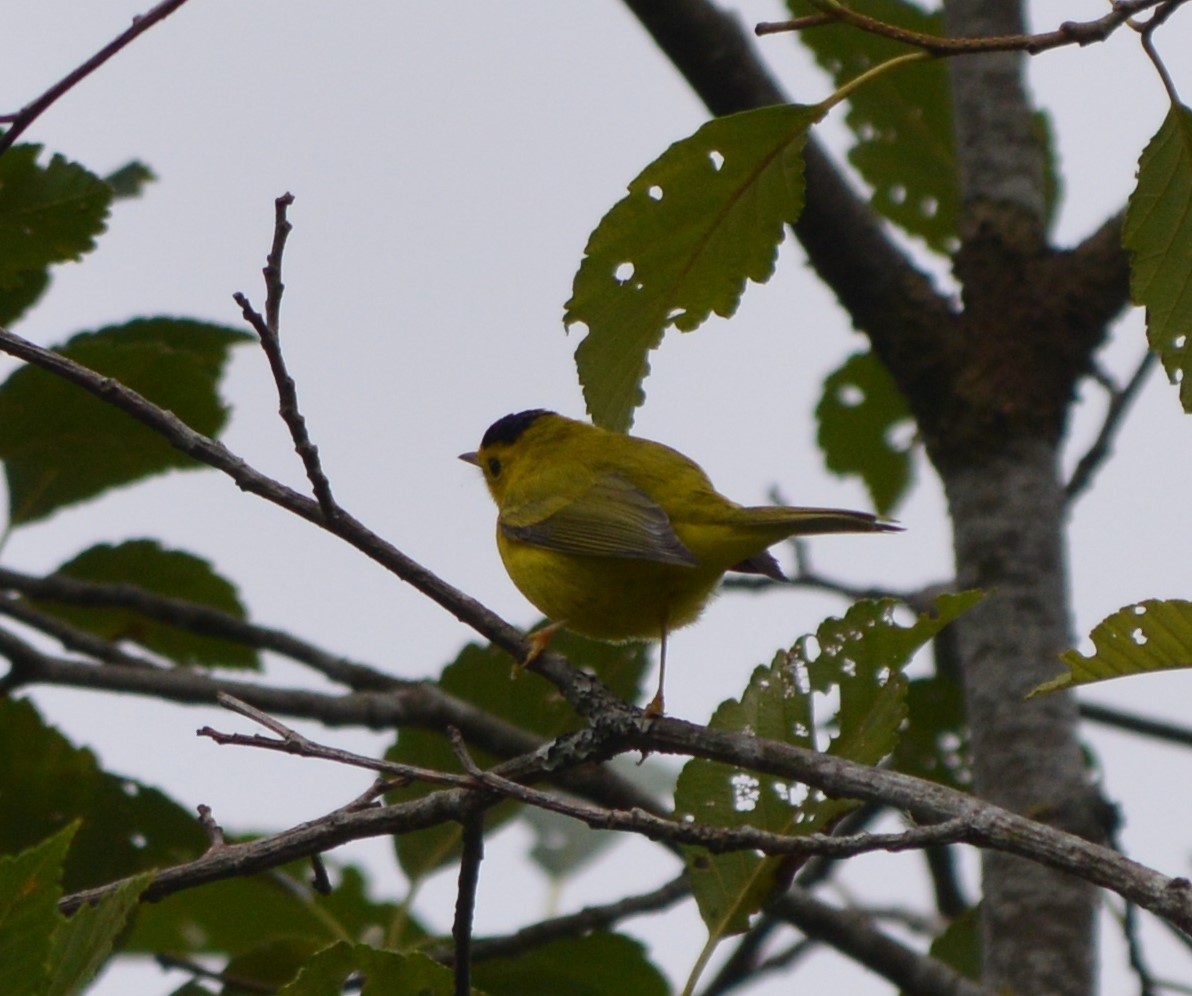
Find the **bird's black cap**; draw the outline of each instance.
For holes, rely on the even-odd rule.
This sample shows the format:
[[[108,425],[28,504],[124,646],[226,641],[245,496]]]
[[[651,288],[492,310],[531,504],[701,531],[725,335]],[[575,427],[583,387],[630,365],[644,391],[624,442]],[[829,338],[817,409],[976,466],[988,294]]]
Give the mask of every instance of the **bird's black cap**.
[[[498,443],[510,444],[514,442],[539,418],[554,413],[544,409],[534,409],[507,415],[493,423],[486,431],[481,442],[482,449]]]

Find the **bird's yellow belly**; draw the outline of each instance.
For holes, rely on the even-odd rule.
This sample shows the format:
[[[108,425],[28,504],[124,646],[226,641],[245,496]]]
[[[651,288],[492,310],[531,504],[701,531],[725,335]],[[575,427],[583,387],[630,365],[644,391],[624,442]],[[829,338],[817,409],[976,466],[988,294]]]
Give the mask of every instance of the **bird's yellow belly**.
[[[664,624],[668,632],[696,620],[723,570],[665,564],[639,559],[573,555],[520,543],[498,535],[498,547],[508,573],[524,596],[552,621],[565,621],[567,628],[587,636],[611,641],[660,638]]]

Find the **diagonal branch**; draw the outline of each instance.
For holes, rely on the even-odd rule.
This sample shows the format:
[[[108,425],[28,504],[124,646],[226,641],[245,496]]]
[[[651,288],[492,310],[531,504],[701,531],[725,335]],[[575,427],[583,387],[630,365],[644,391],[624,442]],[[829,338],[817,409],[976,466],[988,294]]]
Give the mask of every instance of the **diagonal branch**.
[[[901,987],[902,991],[929,996],[980,996],[989,992],[942,962],[924,955],[878,929],[869,917],[857,911],[835,907],[823,902],[804,889],[794,888],[773,905],[774,911],[804,932],[809,937],[826,942],[876,973]]]
[[[1096,439],[1078,463],[1064,490],[1065,501],[1070,505],[1087,490],[1096,472],[1111,454],[1114,440],[1130,407],[1156,362],[1157,354],[1148,351],[1138,365],[1128,382],[1120,388],[1110,385],[1110,401],[1100,430]]]
[[[184,4],[187,0],[164,0],[145,14],[135,17],[131,26],[98,52],[15,114],[0,116],[0,121],[9,121],[11,126],[0,137],[0,155],[7,151],[38,117],[63,95],[101,66],[140,35],[167,17]]]

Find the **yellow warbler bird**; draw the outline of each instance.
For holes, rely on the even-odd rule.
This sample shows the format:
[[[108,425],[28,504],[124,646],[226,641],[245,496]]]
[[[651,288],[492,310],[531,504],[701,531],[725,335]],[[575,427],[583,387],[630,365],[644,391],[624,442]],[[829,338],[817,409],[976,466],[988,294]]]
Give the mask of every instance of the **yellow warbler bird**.
[[[662,713],[667,633],[696,620],[723,574],[732,571],[785,578],[767,547],[792,536],[825,533],[894,531],[900,528],[869,513],[836,509],[769,506],[744,508],[718,493],[700,466],[674,449],[649,440],[616,433],[537,408],[508,415],[489,426],[478,449],[459,458],[480,468],[498,509],[497,544],[504,566],[518,589],[553,623],[531,635],[532,661],[559,627],[608,642],[655,638],[661,641],[659,685],[647,713]]]

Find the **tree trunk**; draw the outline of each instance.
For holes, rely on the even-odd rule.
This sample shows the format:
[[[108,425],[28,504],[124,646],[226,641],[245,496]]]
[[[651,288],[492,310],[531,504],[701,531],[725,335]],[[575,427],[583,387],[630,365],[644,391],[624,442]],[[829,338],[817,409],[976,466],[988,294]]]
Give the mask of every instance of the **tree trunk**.
[[[1063,521],[1063,491],[1052,444],[1025,439],[979,465],[960,468],[946,474],[945,485],[954,523],[954,543],[959,585],[989,591],[985,601],[955,624],[955,641],[962,666],[974,768],[974,789],[977,795],[1029,816],[1089,836],[1092,829],[1090,795],[1076,732],[1077,713],[1072,696],[1054,694],[1025,702],[1027,691],[1060,672],[1057,652],[1070,645]],[[998,991],[1086,994],[1094,991],[1094,916],[1097,892],[1086,883],[1003,853],[987,851],[983,856],[983,959],[985,984]]]

